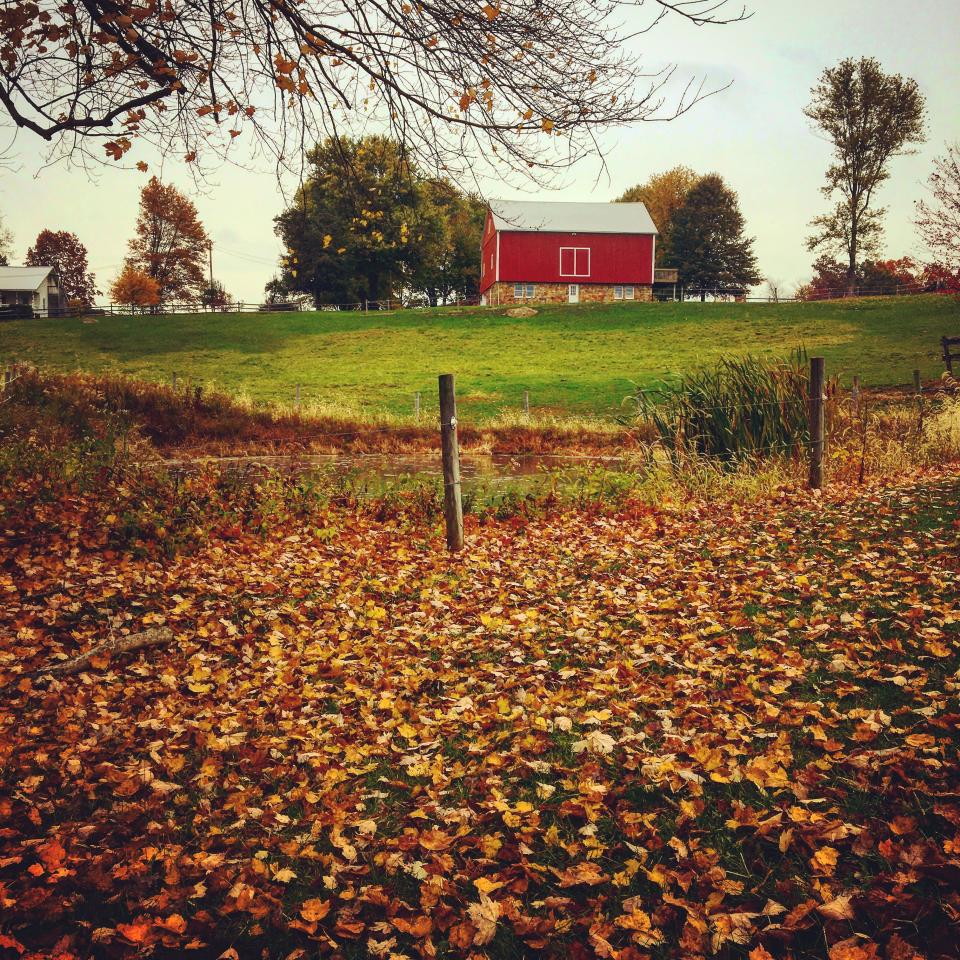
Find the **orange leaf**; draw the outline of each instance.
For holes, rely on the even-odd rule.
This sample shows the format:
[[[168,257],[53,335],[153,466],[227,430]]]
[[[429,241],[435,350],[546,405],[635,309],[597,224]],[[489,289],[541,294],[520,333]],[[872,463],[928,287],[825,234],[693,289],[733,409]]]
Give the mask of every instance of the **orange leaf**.
[[[331,906],[331,901],[314,898],[305,901],[301,906],[300,913],[304,920],[312,923],[317,922],[325,918],[329,913]]]
[[[150,937],[151,927],[149,923],[138,922],[131,924],[118,924],[116,930],[123,936],[132,943],[139,944],[145,943]]]
[[[179,914],[172,914],[164,920],[155,921],[157,926],[169,931],[180,934],[185,933],[187,926],[187,921]]]
[[[66,850],[58,840],[54,838],[39,847],[38,852],[40,858],[48,870],[52,872],[61,866],[66,855]]]

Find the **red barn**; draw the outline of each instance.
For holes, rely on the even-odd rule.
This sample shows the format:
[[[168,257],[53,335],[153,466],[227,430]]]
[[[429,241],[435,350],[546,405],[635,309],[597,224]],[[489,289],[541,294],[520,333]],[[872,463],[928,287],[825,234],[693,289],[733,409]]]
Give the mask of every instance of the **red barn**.
[[[492,201],[488,209],[481,248],[481,302],[492,305],[534,302],[612,302],[616,300],[651,300],[657,230],[643,203]]]

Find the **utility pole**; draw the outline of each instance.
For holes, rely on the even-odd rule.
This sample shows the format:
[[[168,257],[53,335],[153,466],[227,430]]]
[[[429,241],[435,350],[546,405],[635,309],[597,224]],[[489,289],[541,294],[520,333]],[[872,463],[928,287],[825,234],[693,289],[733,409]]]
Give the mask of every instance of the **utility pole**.
[[[210,308],[213,309],[214,303],[213,270],[212,254],[213,242],[211,238],[208,238],[209,271],[209,286]]]

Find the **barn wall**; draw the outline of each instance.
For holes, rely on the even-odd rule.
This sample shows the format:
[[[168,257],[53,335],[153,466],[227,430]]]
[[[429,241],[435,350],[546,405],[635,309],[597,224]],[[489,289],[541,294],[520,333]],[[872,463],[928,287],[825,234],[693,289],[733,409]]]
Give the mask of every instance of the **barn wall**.
[[[496,280],[496,260],[497,244],[496,239],[497,235],[493,225],[492,219],[488,211],[481,247],[481,266],[480,289],[481,293],[487,290]]]
[[[569,283],[653,284],[653,251],[654,237],[650,235],[535,233],[500,231],[500,265],[499,280],[504,282]],[[590,276],[570,277],[560,275],[560,247],[590,248]]]
[[[514,298],[514,283],[500,282],[493,284],[486,292],[488,306],[547,303],[568,303],[568,283],[539,283],[535,285],[534,297],[520,299]],[[635,297],[633,301],[614,301],[614,285],[602,284],[580,284],[580,303],[616,303],[649,302],[652,298],[652,285],[635,284]]]

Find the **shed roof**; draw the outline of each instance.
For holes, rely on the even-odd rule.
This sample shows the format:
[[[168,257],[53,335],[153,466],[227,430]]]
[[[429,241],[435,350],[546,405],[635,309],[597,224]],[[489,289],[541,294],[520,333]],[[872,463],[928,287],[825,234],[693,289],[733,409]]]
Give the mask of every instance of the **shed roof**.
[[[530,201],[491,200],[490,205],[495,227],[499,230],[525,232],[560,232],[638,234],[657,234],[657,229],[643,203]]]
[[[50,274],[52,267],[48,266],[29,267],[21,266],[0,266],[0,290],[7,291],[36,291]]]

